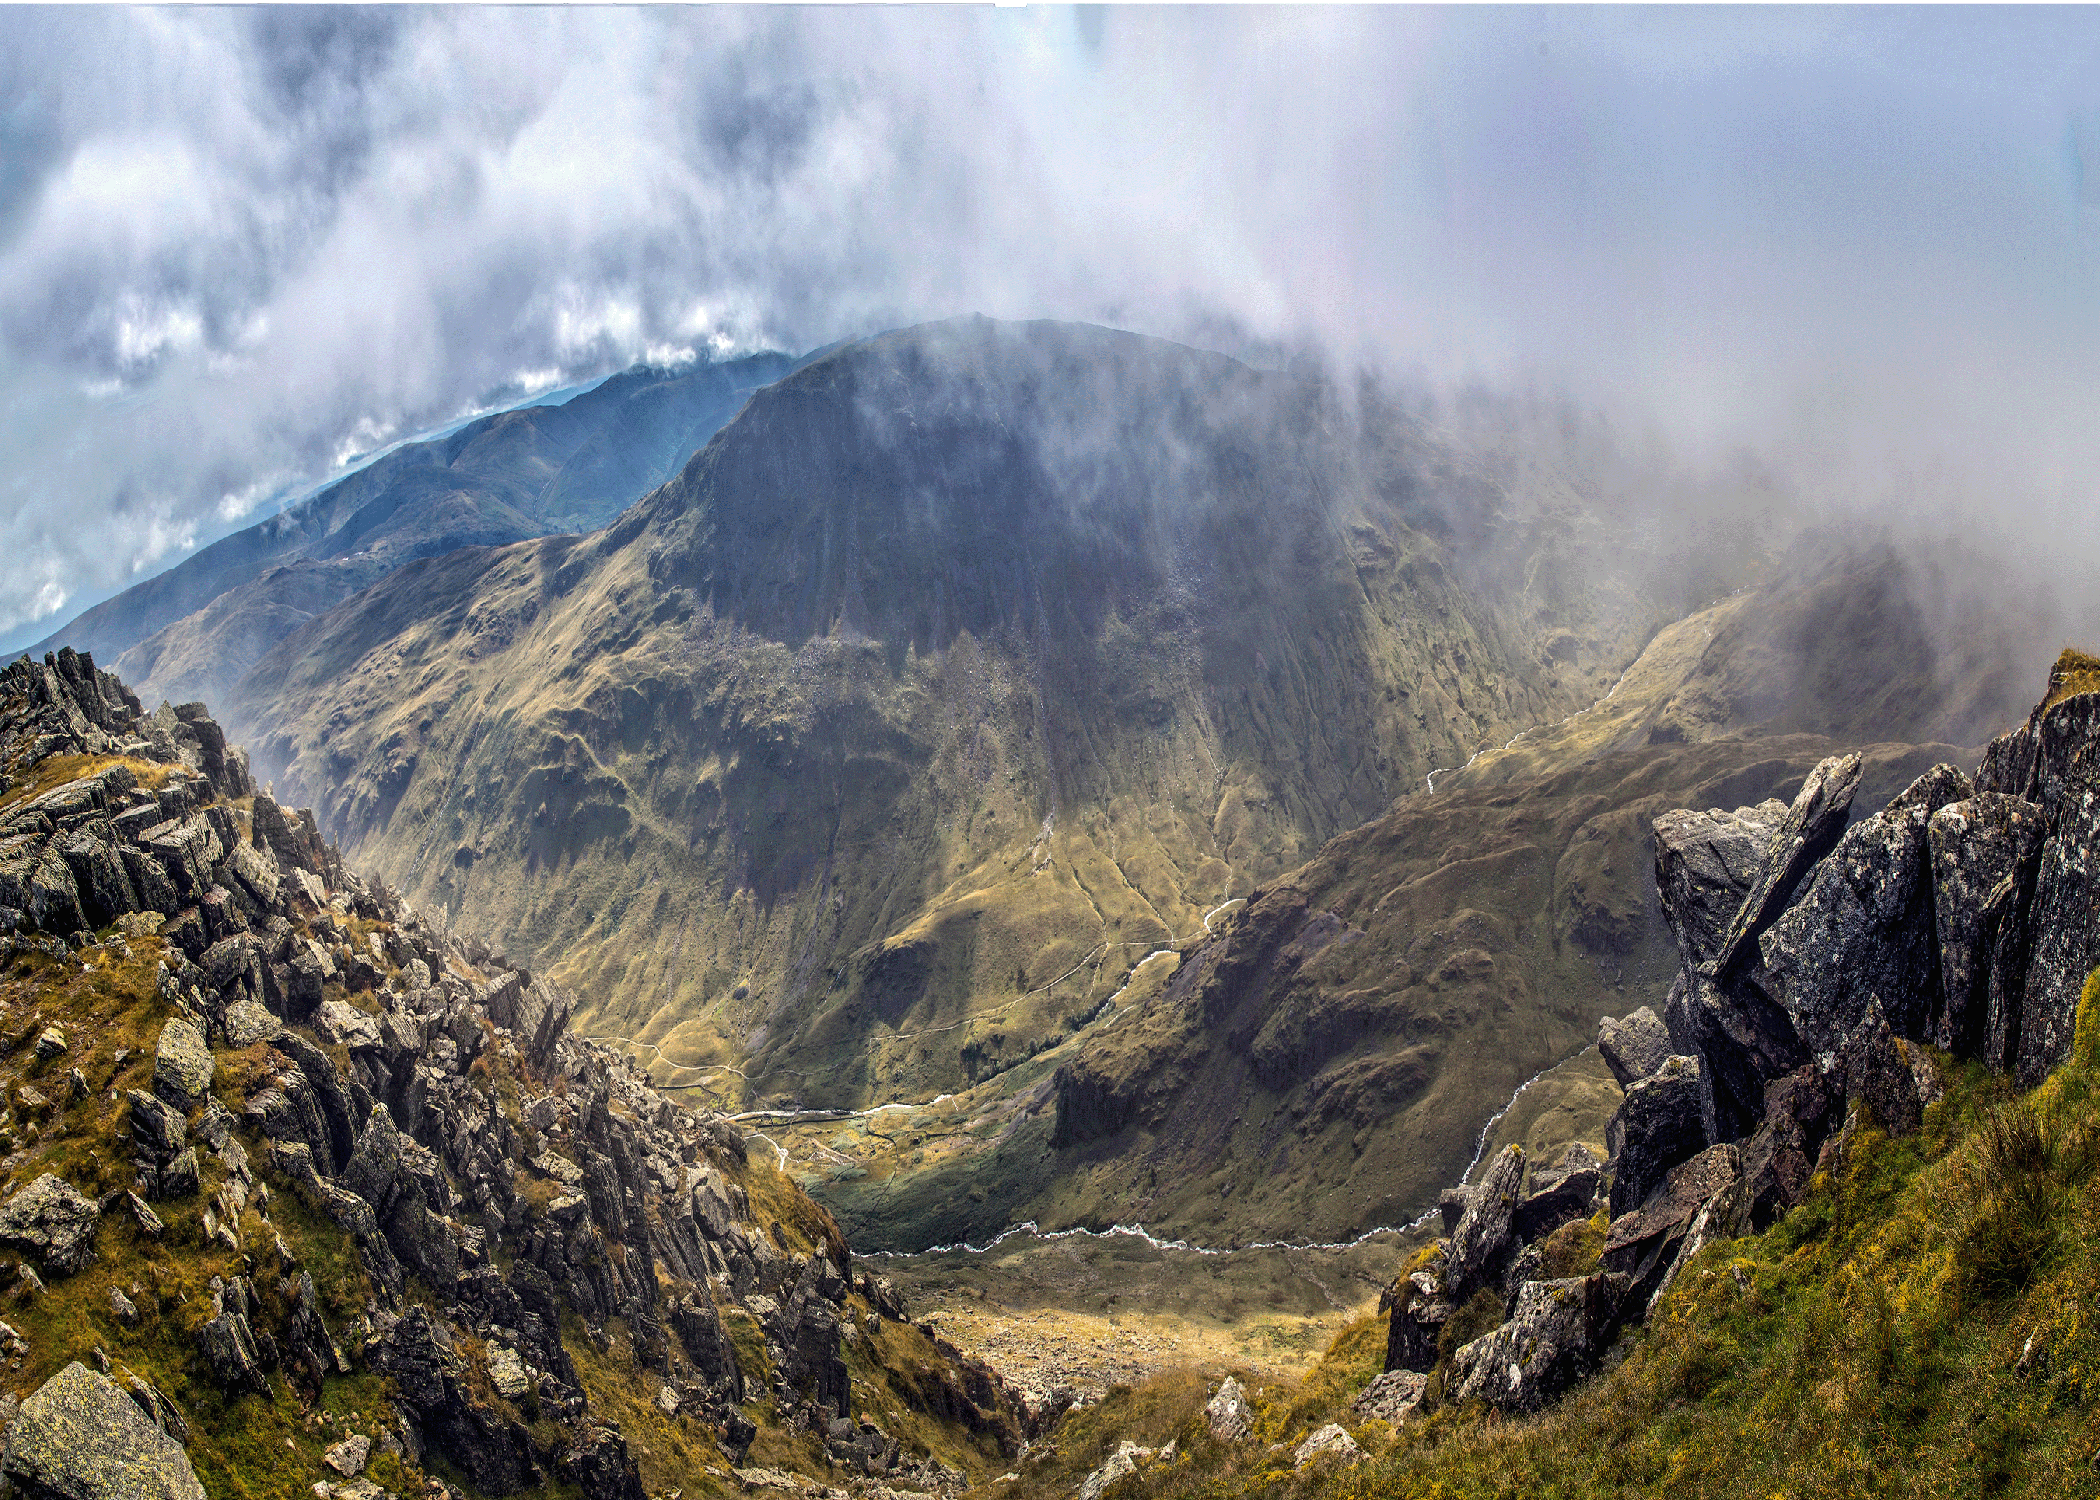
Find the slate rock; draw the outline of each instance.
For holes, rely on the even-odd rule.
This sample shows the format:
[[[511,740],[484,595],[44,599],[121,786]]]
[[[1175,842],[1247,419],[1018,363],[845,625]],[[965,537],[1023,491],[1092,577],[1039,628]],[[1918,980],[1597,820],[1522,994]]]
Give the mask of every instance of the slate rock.
[[[323,1454],[323,1463],[346,1478],[354,1478],[362,1472],[370,1454],[372,1440],[363,1434],[354,1434],[328,1447]]]
[[[1695,969],[1717,957],[1727,928],[1761,874],[1771,843],[1788,812],[1786,804],[1774,800],[1733,811],[1677,809],[1653,820],[1656,886],[1664,916],[1677,940],[1683,965]]]
[[[1254,1412],[1239,1382],[1233,1377],[1227,1376],[1205,1407],[1206,1424],[1212,1437],[1220,1442],[1237,1442],[1247,1437],[1253,1429]]]
[[[1437,1262],[1398,1278],[1380,1301],[1390,1312],[1385,1370],[1429,1371],[1437,1359],[1443,1327],[1456,1310],[1457,1302],[1447,1295]]]
[[[2032,885],[2045,830],[2041,806],[1999,793],[1982,793],[1933,812],[1927,826],[1942,1001],[1928,1038],[1936,1045],[1961,1057],[1980,1054],[1988,1034],[1990,962],[2001,914],[1990,906],[1991,893],[2007,878]]]
[[[1803,877],[1835,846],[1845,831],[1851,803],[1861,778],[1863,763],[1856,753],[1826,759],[1814,768],[1773,834],[1758,876],[1724,933],[1713,959],[1699,968],[1711,977],[1724,979],[1771,922],[1786,908]]]
[[[1744,1174],[1741,1153],[1734,1144],[1717,1144],[1671,1169],[1662,1186],[1637,1209],[1613,1218],[1599,1259],[1604,1270],[1626,1276],[1630,1282],[1626,1316],[1642,1316],[1655,1289],[1669,1269],[1694,1219],[1711,1198],[1738,1182]]]
[[[227,1046],[240,1049],[259,1041],[269,1041],[283,1031],[283,1023],[259,1001],[243,997],[226,1006],[220,1017],[219,1023]]]
[[[1483,1400],[1500,1411],[1515,1412],[1535,1411],[1594,1370],[1614,1336],[1631,1283],[1623,1274],[1599,1273],[1588,1277],[1526,1282],[1518,1289],[1514,1314],[1499,1327],[1455,1352],[1451,1372],[1458,1400]]]
[[[268,1396],[269,1387],[238,1279],[231,1288],[214,1294],[214,1315],[198,1329],[198,1347],[219,1386],[234,1393],[249,1392]]]
[[[327,1000],[320,1003],[313,1013],[312,1022],[315,1030],[329,1043],[345,1045],[352,1051],[380,1050],[383,1044],[378,1019],[342,1001]]]
[[[1589,1147],[1579,1142],[1571,1144],[1555,1166],[1534,1171],[1525,1196],[1519,1202],[1513,1221],[1513,1234],[1528,1244],[1540,1240],[1571,1219],[1588,1217],[1602,1182],[1603,1164]]]
[[[1813,1063],[1769,1083],[1763,1123],[1741,1148],[1751,1229],[1760,1233],[1806,1198],[1820,1148],[1842,1115],[1842,1094]]]
[[[125,1392],[107,1378],[76,1362],[68,1365],[25,1400],[9,1431],[6,1455],[0,1470],[30,1500],[202,1500],[204,1491],[181,1444],[162,1431]]]
[[[1601,1055],[1622,1089],[1655,1072],[1672,1053],[1670,1035],[1664,1023],[1650,1007],[1642,1006],[1621,1019],[1605,1018],[1600,1022],[1597,1041]]]
[[[164,1024],[157,1042],[153,1085],[154,1093],[177,1109],[187,1110],[207,1095],[215,1074],[215,1060],[202,1032],[186,1021],[176,1017]]]
[[[1890,1134],[1900,1135],[1915,1131],[1922,1122],[1923,1101],[1910,1057],[1893,1033],[1875,1000],[1870,1002],[1866,1016],[1845,1043],[1840,1057],[1847,1101],[1866,1104]]]
[[[1471,1199],[1471,1189],[1461,1186],[1443,1189],[1439,1194],[1438,1209],[1443,1230],[1446,1237],[1453,1232],[1462,1218]]]
[[[119,916],[138,910],[141,904],[122,859],[114,847],[84,828],[61,841],[60,852],[72,874],[87,924],[98,927],[114,923]]]
[[[1702,972],[1682,971],[1667,998],[1665,1019],[1678,1052],[1700,1058],[1701,1123],[1709,1141],[1738,1139],[1755,1129],[1761,1115],[1766,1084],[1810,1059],[1786,1011],[1739,971],[1728,991]]]
[[[1764,990],[1784,1008],[1801,1042],[1814,1054],[1835,1051],[1863,1017],[1869,997],[1878,995],[1890,1024],[1900,1036],[1919,1038],[1941,1007],[1927,824],[1933,813],[1968,794],[1967,779],[1944,764],[1926,773],[1883,811],[1853,826],[1815,870],[1800,896],[1759,938]]]
[[[1514,1249],[1512,1229],[1525,1162],[1521,1146],[1506,1145],[1469,1195],[1468,1205],[1447,1246],[1442,1278],[1449,1295],[1461,1301],[1474,1289],[1497,1280],[1504,1260]]]
[[[533,1388],[533,1382],[516,1350],[500,1345],[490,1347],[487,1360],[487,1367],[491,1385],[499,1395],[509,1400],[516,1400],[528,1394]]]
[[[182,1198],[198,1192],[201,1182],[199,1162],[194,1147],[186,1147],[174,1155],[160,1171],[156,1195],[164,1199]]]
[[[1614,1218],[1639,1206],[1674,1166],[1696,1155],[1708,1145],[1705,1131],[1699,1058],[1678,1055],[1668,1058],[1659,1070],[1629,1086],[1617,1116],[1620,1144],[1609,1201]]]
[[[1089,1473],[1075,1494],[1075,1500],[1098,1500],[1112,1485],[1137,1473],[1136,1458],[1139,1450],[1135,1443],[1125,1440],[1105,1462]]]
[[[33,1256],[47,1272],[63,1275],[81,1271],[97,1259],[93,1243],[101,1215],[95,1202],[80,1195],[69,1183],[47,1172],[0,1205],[0,1245]]]
[[[564,1451],[557,1463],[560,1474],[575,1485],[588,1500],[646,1500],[637,1469],[621,1433],[615,1428],[593,1425]]]

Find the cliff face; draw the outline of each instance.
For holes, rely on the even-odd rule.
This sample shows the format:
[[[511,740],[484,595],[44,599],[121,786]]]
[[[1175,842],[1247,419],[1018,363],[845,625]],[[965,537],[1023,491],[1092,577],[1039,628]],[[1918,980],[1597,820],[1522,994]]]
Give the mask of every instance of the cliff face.
[[[696,1080],[816,1102],[933,1096],[1026,1056],[1101,1004],[1147,952],[1197,931],[1205,913],[1380,811],[1431,767],[1600,697],[1659,614],[1631,558],[1564,485],[1520,481],[1375,402],[1342,401],[1322,385],[1109,330],[966,320],[847,346],[761,392],[681,474],[602,533],[416,563],[300,633],[246,679],[232,715],[263,768],[354,854],[425,905],[472,914],[506,944],[591,994],[588,1028],[640,1039]]]
[[[28,1495],[124,1493],[150,1470],[175,1494],[418,1493],[447,1481],[489,1496],[547,1490],[638,1500],[644,1488],[713,1491],[749,1462],[923,1490],[947,1488],[1017,1452],[1029,1419],[998,1379],[911,1323],[886,1284],[858,1272],[835,1224],[724,1119],[657,1094],[625,1061],[570,1033],[574,996],[423,919],[385,888],[348,873],[312,824],[258,791],[202,705],[146,717],[118,680],[71,653],[0,672],[0,982],[0,1061],[10,1113],[0,1120],[0,1243],[12,1258],[10,1429],[4,1472]]]

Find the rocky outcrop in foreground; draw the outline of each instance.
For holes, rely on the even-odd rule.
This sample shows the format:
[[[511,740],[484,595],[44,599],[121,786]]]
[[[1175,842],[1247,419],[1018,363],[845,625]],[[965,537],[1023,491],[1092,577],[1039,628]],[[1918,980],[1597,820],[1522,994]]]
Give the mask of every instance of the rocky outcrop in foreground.
[[[70,652],[0,672],[0,763],[16,796],[0,816],[0,948],[76,960],[136,944],[159,953],[157,1036],[97,1153],[128,1163],[128,1179],[101,1189],[46,1171],[0,1203],[0,1248],[20,1260],[18,1296],[81,1273],[135,1233],[159,1255],[189,1243],[223,1269],[193,1313],[194,1373],[229,1401],[316,1403],[333,1380],[367,1372],[388,1378],[390,1412],[332,1449],[316,1494],[380,1495],[359,1470],[381,1448],[412,1474],[453,1474],[487,1496],[560,1486],[598,1500],[641,1500],[641,1479],[628,1436],[592,1401],[579,1360],[619,1356],[658,1414],[740,1462],[764,1420],[814,1435],[834,1466],[896,1486],[942,1489],[962,1476],[890,1438],[856,1406],[847,1354],[908,1332],[922,1358],[909,1382],[936,1419],[1018,1452],[1026,1418],[999,1379],[911,1328],[887,1284],[858,1273],[830,1217],[747,1152],[734,1124],[658,1093],[621,1058],[568,1032],[571,997],[474,943],[429,926],[393,894],[345,872],[312,823],[251,786],[243,759],[198,705],[147,715],[115,678]],[[181,1409],[144,1379],[120,1388],[103,1374],[72,1363],[22,1403],[6,1444],[5,1474],[28,1495],[202,1494],[184,1451]],[[346,1288],[319,1284],[280,1225],[286,1197],[351,1249],[354,1317],[329,1321]],[[22,1114],[96,1105],[96,1090],[76,1067],[63,1107],[26,1082],[12,1093]],[[30,1048],[47,1079],[84,1045],[51,1027]],[[108,1294],[121,1327],[154,1315],[146,1287]]]
[[[1540,1229],[1520,1227],[1522,1210],[1548,1183],[1510,1147],[1475,1187],[1445,1195],[1448,1235],[1392,1288],[1387,1369],[1427,1371],[1439,1360],[1439,1332],[1462,1302],[1488,1288],[1507,1298],[1503,1324],[1452,1352],[1448,1393],[1513,1411],[1535,1408],[1593,1369],[1624,1321],[1639,1319],[1704,1245],[1761,1231],[1803,1200],[1815,1174],[1863,1117],[1894,1133],[1915,1129],[1941,1089],[1930,1047],[1979,1061],[2032,1087],[2068,1058],[2080,995],[2100,953],[2100,692],[2079,691],[2100,664],[2067,651],[2028,723],[1991,743],[1975,775],[1936,765],[1879,811],[1853,818],[1861,758],[1836,756],[1817,766],[1791,804],[1669,813],[1654,822],[1657,891],[1683,961],[1660,1018],[1645,1008],[1602,1025],[1598,1044],[1626,1093],[1611,1127],[1609,1218],[1596,1272],[1580,1278],[1546,1279]]]

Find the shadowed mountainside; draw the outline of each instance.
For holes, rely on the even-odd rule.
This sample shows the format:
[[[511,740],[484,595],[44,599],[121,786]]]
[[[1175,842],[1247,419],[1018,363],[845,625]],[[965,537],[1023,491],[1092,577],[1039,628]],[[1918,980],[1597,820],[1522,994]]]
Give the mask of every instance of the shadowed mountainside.
[[[1694,603],[1653,582],[1682,537],[1657,520],[1610,519],[1563,477],[1457,445],[1390,405],[1163,342],[1094,328],[966,319],[846,346],[761,392],[677,477],[600,534],[422,560],[304,629],[244,681],[232,711],[266,772],[316,805],[329,832],[420,902],[464,912],[602,999],[586,1023],[648,1044],[664,1078],[821,1102],[929,1096],[1010,1066],[1086,1020],[1146,953],[1198,932],[1207,910],[1292,866],[1472,748],[1593,702],[1658,624]]]

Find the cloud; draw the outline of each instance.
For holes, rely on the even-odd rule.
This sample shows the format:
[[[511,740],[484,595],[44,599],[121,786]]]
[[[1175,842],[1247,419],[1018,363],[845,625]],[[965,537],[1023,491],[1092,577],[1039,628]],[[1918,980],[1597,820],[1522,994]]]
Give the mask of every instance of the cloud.
[[[2100,363],[2100,254],[2091,163],[2100,111],[2100,25],[2088,11],[1455,10],[328,9],[0,11],[0,542],[19,563],[0,575],[0,631],[21,638],[268,505],[280,487],[493,398],[647,360],[791,347],[960,312],[1086,318],[1248,351],[1306,349],[1431,380],[1573,390],[1627,427],[1705,462],[1750,444],[1813,498],[1929,509],[1941,523],[2082,535],[2100,455],[2088,410]]]

